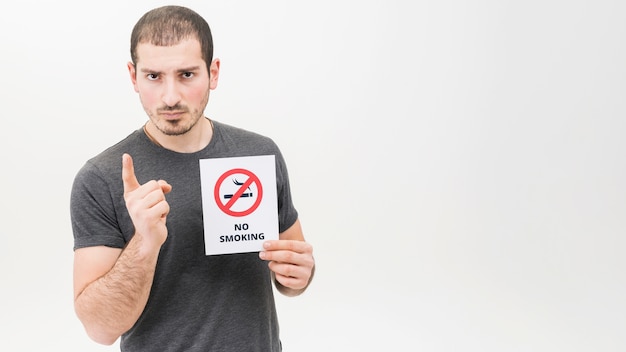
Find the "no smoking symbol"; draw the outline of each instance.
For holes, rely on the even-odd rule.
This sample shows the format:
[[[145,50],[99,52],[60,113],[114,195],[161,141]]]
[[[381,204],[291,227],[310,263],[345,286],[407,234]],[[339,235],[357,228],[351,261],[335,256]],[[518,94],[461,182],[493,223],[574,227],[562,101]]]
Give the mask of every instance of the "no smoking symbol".
[[[261,183],[258,177],[253,173],[248,170],[237,168],[225,172],[218,180],[215,185],[214,192],[214,196],[217,206],[225,213],[232,216],[239,217],[248,215],[255,211],[261,203],[263,192]],[[242,175],[241,178],[235,176],[232,183],[224,183],[232,175]],[[257,190],[256,193],[251,190],[254,184]]]

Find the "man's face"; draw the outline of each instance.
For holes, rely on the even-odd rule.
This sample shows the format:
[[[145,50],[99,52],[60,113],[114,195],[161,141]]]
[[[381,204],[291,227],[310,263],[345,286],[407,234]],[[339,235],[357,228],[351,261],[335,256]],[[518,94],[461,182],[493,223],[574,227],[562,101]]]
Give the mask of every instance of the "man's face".
[[[199,42],[195,39],[186,39],[173,46],[157,46],[147,43],[141,43],[136,47],[137,57],[136,67],[129,62],[128,66],[134,88],[139,95],[143,107],[153,124],[163,133],[167,135],[181,135],[192,129],[203,115],[208,102],[210,89],[216,89],[219,70],[219,60],[214,60],[211,65],[211,78],[207,69],[206,64],[202,57]]]

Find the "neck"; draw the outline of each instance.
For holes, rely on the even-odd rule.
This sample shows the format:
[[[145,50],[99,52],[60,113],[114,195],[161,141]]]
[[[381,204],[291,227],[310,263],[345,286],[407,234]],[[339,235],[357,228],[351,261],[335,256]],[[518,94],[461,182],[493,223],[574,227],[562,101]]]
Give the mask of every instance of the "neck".
[[[144,132],[149,139],[157,146],[180,153],[191,153],[199,151],[206,147],[209,143],[213,134],[213,124],[211,120],[205,117],[199,120],[188,132],[180,135],[167,135],[163,133],[149,120],[143,127]]]

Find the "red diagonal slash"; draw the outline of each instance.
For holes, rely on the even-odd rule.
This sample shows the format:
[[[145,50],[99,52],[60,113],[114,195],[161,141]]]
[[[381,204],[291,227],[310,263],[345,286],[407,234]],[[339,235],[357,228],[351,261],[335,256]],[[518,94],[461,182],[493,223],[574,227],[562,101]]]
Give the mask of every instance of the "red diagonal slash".
[[[252,177],[249,177],[247,181],[234,193],[232,197],[224,206],[225,208],[230,209],[234,204],[241,196],[244,192],[254,181]]]

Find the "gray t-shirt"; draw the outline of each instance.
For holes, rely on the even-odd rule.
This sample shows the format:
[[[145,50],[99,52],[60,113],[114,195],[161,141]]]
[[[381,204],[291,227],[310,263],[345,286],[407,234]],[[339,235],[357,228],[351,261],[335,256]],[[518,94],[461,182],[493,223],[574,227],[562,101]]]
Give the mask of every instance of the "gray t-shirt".
[[[70,210],[74,239],[74,249],[102,245],[122,249],[135,232],[123,199],[123,185],[121,177],[122,153],[129,153],[133,158],[135,173],[140,184],[155,179],[163,179],[172,185],[172,190],[166,197],[171,209],[167,219],[168,237],[161,249],[151,292],[145,309],[135,325],[121,337],[121,351],[282,351],[270,273],[266,262],[259,259],[257,253],[248,253],[206,256],[204,252],[204,231],[200,182],[199,159],[263,155],[275,155],[279,221],[279,231],[283,232],[297,220],[298,214],[292,202],[286,165],[278,147],[270,138],[214,121],[214,133],[209,145],[196,153],[176,153],[153,144],[140,128],[123,140],[88,161],[77,173],[72,189]]]

